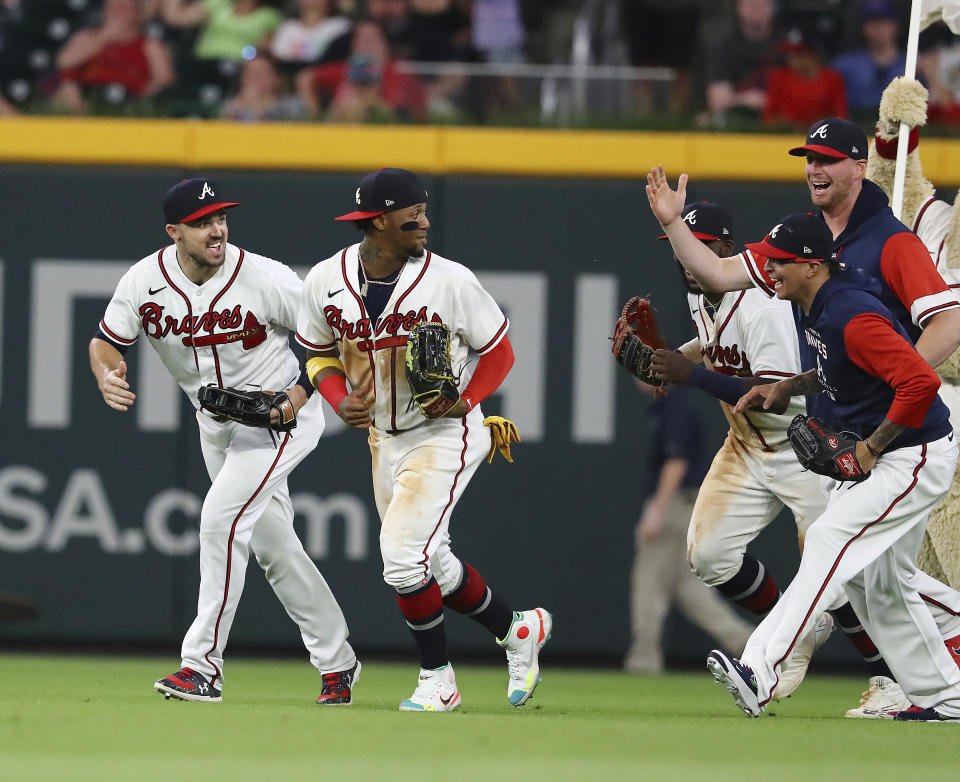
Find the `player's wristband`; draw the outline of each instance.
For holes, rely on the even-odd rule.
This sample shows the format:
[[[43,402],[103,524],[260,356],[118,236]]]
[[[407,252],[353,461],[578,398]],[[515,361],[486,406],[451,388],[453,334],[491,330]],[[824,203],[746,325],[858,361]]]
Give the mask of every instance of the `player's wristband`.
[[[332,367],[345,374],[345,370],[341,361],[338,357],[328,356],[317,356],[309,359],[306,363],[306,371],[310,383],[312,384],[316,375],[325,368]]]
[[[334,411],[338,411],[338,407],[343,398],[348,394],[346,386],[346,381],[344,375],[332,374],[323,379],[316,388],[326,401],[330,404]]]
[[[869,440],[865,439],[864,443],[870,453],[876,458],[880,458],[882,451],[877,451],[870,445]]]
[[[308,399],[310,398],[316,389],[313,385],[310,378],[305,370],[302,370],[297,382],[297,383],[305,392]]]
[[[713,371],[701,366],[695,366],[691,369],[690,384],[703,390],[721,400],[733,405],[746,393],[747,387],[742,378]]]

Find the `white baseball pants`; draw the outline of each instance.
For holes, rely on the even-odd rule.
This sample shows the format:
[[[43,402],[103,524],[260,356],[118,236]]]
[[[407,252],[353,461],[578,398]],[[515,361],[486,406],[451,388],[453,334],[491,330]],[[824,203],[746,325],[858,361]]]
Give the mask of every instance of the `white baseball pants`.
[[[798,529],[798,541],[801,546],[808,527],[823,511],[826,505],[821,476],[803,470],[789,444],[785,444],[776,451],[765,451],[748,445],[729,433],[724,443],[716,455],[699,491],[687,535],[687,556],[691,569],[708,587],[724,583],[739,572],[747,547],[786,505],[793,514]]]
[[[397,590],[423,583],[433,574],[445,596],[458,586],[462,573],[462,562],[451,552],[449,528],[451,514],[477,468],[488,452],[491,440],[489,430],[482,425],[483,413],[476,407],[463,419],[438,419],[403,433],[390,435],[371,427],[369,436],[375,499],[381,520],[380,544],[385,582]]]
[[[960,716],[960,672],[947,651],[933,617],[917,591],[915,562],[929,512],[949,488],[957,459],[957,448],[953,435],[919,446],[901,448],[883,455],[867,480],[860,483],[837,483],[830,493],[826,510],[808,529],[800,567],[792,583],[751,637],[741,659],[756,675],[760,703],[766,704],[777,682],[779,667],[816,613],[836,603],[844,589],[855,611],[912,703],[921,707],[933,707],[945,715]]]
[[[351,668],[356,658],[348,641],[347,623],[333,593],[303,547],[293,527],[293,510],[286,477],[316,446],[324,427],[319,393],[314,395],[298,413],[298,426],[289,433],[277,435],[278,445],[274,445],[267,430],[230,422],[219,423],[198,411],[201,448],[212,484],[203,503],[200,522],[200,581],[197,614],[181,645],[183,665],[212,677],[223,678],[223,654],[244,584],[249,554],[252,550],[279,600],[298,626],[312,664],[323,673]]]

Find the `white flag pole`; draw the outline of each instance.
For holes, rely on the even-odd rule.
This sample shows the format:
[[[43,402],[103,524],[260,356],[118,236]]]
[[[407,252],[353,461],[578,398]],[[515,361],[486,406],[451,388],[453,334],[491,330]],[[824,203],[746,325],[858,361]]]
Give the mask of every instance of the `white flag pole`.
[[[910,128],[907,124],[901,122],[899,131],[893,196],[891,205],[894,216],[900,220],[903,206],[903,196],[905,180],[905,171],[908,148]],[[916,69],[922,0],[912,0],[912,4],[908,32],[906,59],[904,76],[908,78],[914,78]]]

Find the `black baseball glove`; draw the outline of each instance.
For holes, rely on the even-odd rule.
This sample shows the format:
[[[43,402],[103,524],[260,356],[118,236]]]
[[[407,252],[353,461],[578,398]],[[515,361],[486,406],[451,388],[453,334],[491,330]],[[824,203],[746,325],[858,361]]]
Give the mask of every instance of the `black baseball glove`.
[[[821,420],[799,413],[791,422],[787,430],[787,435],[800,463],[804,468],[839,481],[862,481],[870,474],[864,471],[857,458],[855,449],[859,438],[848,432],[834,432],[826,428]]]
[[[207,410],[215,416],[231,420],[248,426],[267,428],[273,431],[286,432],[296,427],[297,419],[293,404],[285,392],[272,393],[258,390],[250,392],[209,384],[199,388],[197,395],[201,408]],[[276,421],[271,421],[271,412],[274,408],[277,412]]]
[[[407,338],[405,366],[407,379],[412,393],[412,401],[419,406],[423,415],[429,419],[439,418],[452,408],[460,398],[458,387],[458,379],[453,373],[450,354],[449,329],[445,324],[421,322],[414,325]]]

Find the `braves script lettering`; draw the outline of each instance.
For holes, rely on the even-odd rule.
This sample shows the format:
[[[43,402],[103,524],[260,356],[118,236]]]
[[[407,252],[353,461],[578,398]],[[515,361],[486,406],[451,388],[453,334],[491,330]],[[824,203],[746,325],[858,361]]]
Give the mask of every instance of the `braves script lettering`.
[[[753,375],[748,358],[740,350],[738,345],[734,344],[729,346],[715,345],[705,348],[702,353],[709,359],[715,370],[723,374],[729,374],[741,377],[747,377]]]
[[[206,312],[198,316],[185,315],[179,319],[171,315],[164,315],[165,308],[153,302],[147,302],[141,306],[139,312],[144,332],[147,336],[156,339],[162,339],[169,334],[178,335],[182,334],[193,335],[204,332],[211,333],[216,329],[236,329],[244,322],[239,304],[232,309],[225,309],[219,312]]]
[[[338,339],[356,340],[362,338],[373,336],[379,337],[385,335],[395,336],[401,331],[408,332],[414,324],[422,320],[440,321],[436,314],[428,315],[426,306],[422,307],[417,311],[410,310],[405,313],[391,313],[380,320],[374,330],[368,318],[361,318],[355,321],[345,320],[341,309],[333,305],[328,305],[324,310],[324,315],[328,324],[338,335]]]

